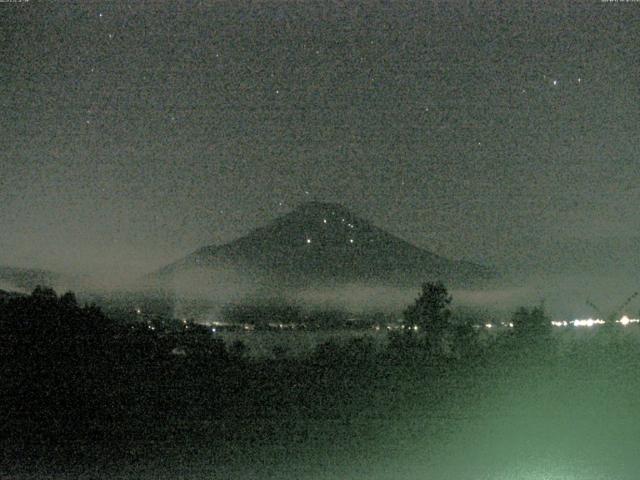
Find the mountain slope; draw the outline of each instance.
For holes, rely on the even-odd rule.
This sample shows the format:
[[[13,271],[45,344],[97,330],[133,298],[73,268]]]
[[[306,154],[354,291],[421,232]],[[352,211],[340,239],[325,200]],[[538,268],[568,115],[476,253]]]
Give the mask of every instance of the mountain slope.
[[[255,229],[247,235],[221,246],[206,246],[153,274],[151,278],[165,284],[190,271],[231,269],[251,277],[252,281],[274,283],[284,286],[299,286],[361,282],[392,285],[413,285],[429,279],[440,279],[452,285],[468,285],[491,277],[495,274],[489,269],[469,262],[452,261],[415,246],[361,219],[339,204],[308,202],[263,227]]]

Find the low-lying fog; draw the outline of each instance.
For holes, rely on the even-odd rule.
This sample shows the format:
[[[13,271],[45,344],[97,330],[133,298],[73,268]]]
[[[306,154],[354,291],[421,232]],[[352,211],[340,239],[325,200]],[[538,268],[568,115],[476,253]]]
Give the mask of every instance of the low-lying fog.
[[[640,288],[640,278],[632,274],[590,273],[556,274],[502,277],[478,288],[463,288],[449,287],[455,306],[472,307],[492,311],[498,314],[508,314],[519,306],[543,304],[548,313],[555,318],[578,318],[608,315],[622,305],[627,298]],[[213,304],[236,302],[249,298],[276,296],[307,306],[339,308],[354,312],[375,311],[399,312],[411,303],[419,294],[420,286],[387,286],[378,284],[350,283],[328,286],[291,286],[281,289],[276,285],[256,285],[251,277],[229,270],[202,270],[193,274],[182,274],[172,285],[173,290],[179,297],[209,300]],[[640,307],[637,302],[631,302],[625,313],[635,315]],[[599,307],[601,312],[594,311],[587,301]]]
[[[587,272],[583,273],[551,274],[538,273],[502,276],[478,288],[458,288],[448,285],[455,306],[476,308],[506,316],[519,306],[544,304],[546,310],[553,318],[572,318],[606,316],[615,311],[631,295],[640,288],[640,277],[632,272]],[[255,299],[278,298],[307,307],[336,308],[358,313],[367,311],[400,312],[416,298],[421,286],[390,286],[378,284],[350,283],[314,286],[308,285],[290,285],[282,287],[275,282],[258,281],[254,275],[227,268],[200,269],[178,274],[164,287],[174,299],[195,300],[217,306]],[[53,286],[59,291],[74,290],[80,295],[93,294],[133,293],[154,296],[158,290],[146,276],[113,282],[110,278],[85,275],[60,275]],[[27,290],[4,278],[0,284],[0,289],[24,292]],[[635,301],[628,305],[625,314],[636,316],[640,307]],[[587,300],[599,307],[600,313],[587,304]]]

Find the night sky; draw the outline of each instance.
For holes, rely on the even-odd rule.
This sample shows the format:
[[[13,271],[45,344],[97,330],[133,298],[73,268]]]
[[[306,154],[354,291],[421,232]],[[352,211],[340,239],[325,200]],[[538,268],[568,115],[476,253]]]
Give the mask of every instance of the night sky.
[[[449,257],[474,260],[518,276],[579,273],[634,276],[640,242],[640,131],[640,2],[495,2],[360,2],[254,2],[28,2],[0,4],[1,28],[0,263],[124,278],[148,272],[203,245],[229,241],[309,200],[335,201],[410,242]]]

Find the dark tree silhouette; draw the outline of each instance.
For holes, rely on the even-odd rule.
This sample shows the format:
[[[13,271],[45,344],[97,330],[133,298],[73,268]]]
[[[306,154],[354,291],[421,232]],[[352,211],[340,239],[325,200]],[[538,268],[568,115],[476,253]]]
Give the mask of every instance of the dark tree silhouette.
[[[541,336],[548,335],[551,331],[551,326],[550,321],[545,312],[543,306],[529,308],[521,307],[516,310],[512,317],[512,321],[514,328],[514,333],[518,336],[524,336],[528,337],[535,336]]]
[[[76,297],[74,293],[70,291],[68,291],[60,297],[60,304],[64,307],[70,309],[78,308],[78,305]]]
[[[236,360],[239,360],[245,357],[246,353],[247,355],[248,348],[244,342],[240,340],[234,340],[229,347],[229,353],[232,358]]]
[[[427,347],[434,353],[441,353],[445,335],[451,326],[450,320],[451,312],[449,308],[452,298],[442,282],[427,282],[422,285],[422,291],[420,296],[415,300],[414,304],[410,306],[403,312],[405,323],[411,326],[417,326],[424,336]]]
[[[456,325],[453,330],[453,344],[455,353],[460,357],[466,357],[475,353],[478,348],[478,334],[470,323]]]
[[[31,295],[31,297],[34,301],[47,302],[56,302],[58,299],[56,292],[52,288],[39,285],[36,286]]]

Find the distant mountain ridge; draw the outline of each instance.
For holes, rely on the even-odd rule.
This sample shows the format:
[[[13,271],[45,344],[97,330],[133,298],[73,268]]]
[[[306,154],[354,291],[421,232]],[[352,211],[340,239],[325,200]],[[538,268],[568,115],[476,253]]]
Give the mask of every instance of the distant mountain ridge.
[[[8,291],[1,289],[0,290],[0,301],[6,300],[14,298],[26,296],[26,294],[13,291]]]
[[[209,268],[232,268],[249,275],[258,281],[274,282],[280,285],[304,287],[309,285],[360,282],[393,285],[416,285],[423,281],[440,279],[452,285],[466,285],[493,278],[496,274],[492,269],[469,262],[450,260],[406,242],[354,214],[338,203],[309,202],[300,205],[292,211],[242,237],[223,245],[205,246],[152,274],[150,278],[165,284],[180,274],[193,270],[205,270]]]
[[[48,286],[53,286],[60,280],[61,276],[51,271],[40,269],[24,268],[8,266],[0,266],[0,288],[5,290],[29,292],[33,290],[37,285]]]

